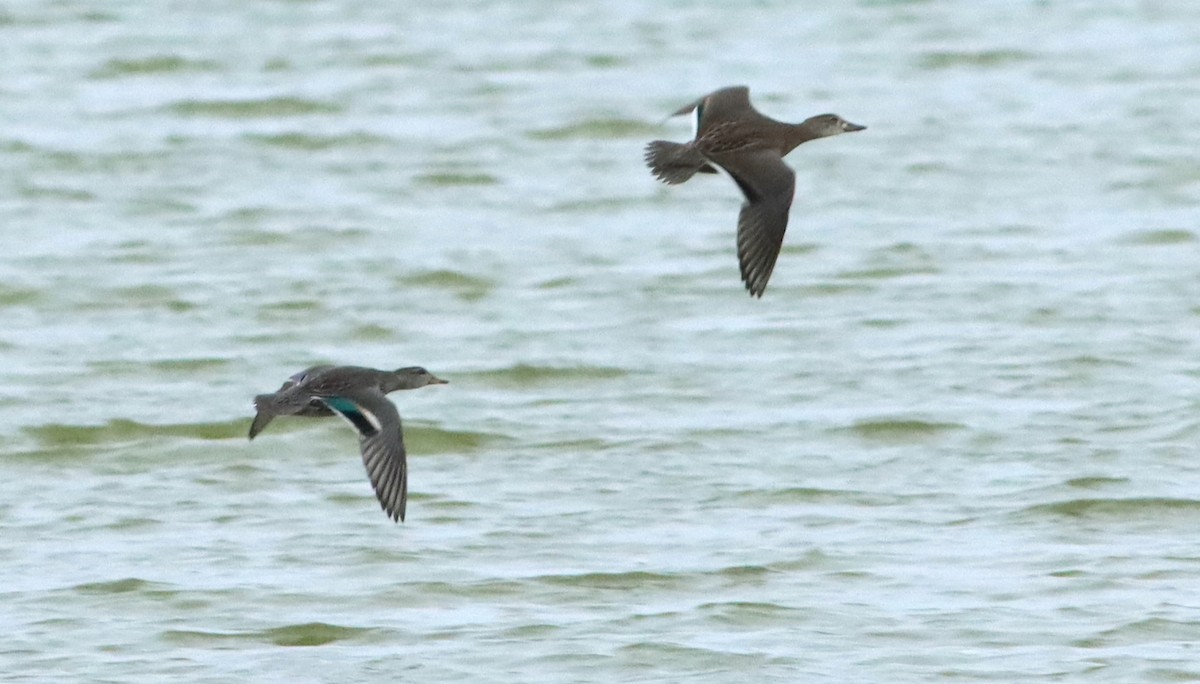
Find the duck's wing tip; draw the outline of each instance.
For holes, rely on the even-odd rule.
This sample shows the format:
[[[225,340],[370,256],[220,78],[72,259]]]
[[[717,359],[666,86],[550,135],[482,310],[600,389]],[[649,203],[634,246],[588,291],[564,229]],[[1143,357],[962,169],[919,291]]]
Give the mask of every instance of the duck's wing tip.
[[[407,464],[400,417],[394,405],[384,395],[372,393],[352,398],[340,397],[341,401],[330,402],[328,397],[324,402],[349,421],[359,432],[361,456],[371,484],[382,509],[389,518],[396,522],[404,521],[406,513],[407,491]],[[354,409],[344,413],[336,404],[352,405]]]
[[[787,228],[795,186],[795,175],[777,154],[764,152],[742,159],[735,169],[727,169],[741,188],[746,198],[739,213],[737,233],[737,251],[742,279],[751,297],[762,298],[779,255]]]

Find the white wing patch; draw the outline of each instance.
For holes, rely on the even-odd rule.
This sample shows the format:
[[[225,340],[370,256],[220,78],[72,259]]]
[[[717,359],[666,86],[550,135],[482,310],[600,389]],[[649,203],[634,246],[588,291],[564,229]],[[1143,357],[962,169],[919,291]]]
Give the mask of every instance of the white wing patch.
[[[359,412],[372,426],[375,432],[380,431],[382,426],[377,416],[372,412],[360,406],[359,407]]]

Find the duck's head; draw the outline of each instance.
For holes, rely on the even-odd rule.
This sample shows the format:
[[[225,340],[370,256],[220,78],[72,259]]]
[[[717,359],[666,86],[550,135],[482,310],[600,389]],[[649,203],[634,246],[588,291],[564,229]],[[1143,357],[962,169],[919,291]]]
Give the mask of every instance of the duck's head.
[[[816,138],[837,135],[844,133],[865,130],[865,126],[852,123],[845,120],[836,114],[829,113],[810,117],[800,124]]]
[[[448,384],[447,380],[438,378],[422,367],[415,366],[400,368],[393,372],[396,379],[396,389],[413,389],[422,387],[433,384]]]

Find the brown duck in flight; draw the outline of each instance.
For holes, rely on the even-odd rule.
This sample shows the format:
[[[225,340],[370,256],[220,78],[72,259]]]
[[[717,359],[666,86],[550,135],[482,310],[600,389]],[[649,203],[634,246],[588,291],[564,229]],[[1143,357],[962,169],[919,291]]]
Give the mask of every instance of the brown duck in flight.
[[[292,376],[275,393],[256,395],[254,402],[257,411],[249,432],[251,441],[277,416],[288,415],[310,417],[341,416],[358,431],[362,458],[372,485],[383,510],[392,520],[403,521],[405,516],[408,483],[406,457],[399,412],[386,395],[394,391],[448,383],[420,367],[406,367],[393,371],[353,366],[313,366]]]
[[[784,157],[800,144],[819,138],[863,130],[865,126],[851,123],[834,114],[817,115],[797,124],[780,122],[761,114],[750,104],[748,86],[735,86],[719,89],[676,111],[672,116],[694,113],[694,140],[684,143],[656,140],[646,146],[645,161],[657,179],[672,185],[685,182],[697,172],[714,173],[719,169],[731,177],[745,197],[739,216],[737,236],[738,258],[743,282],[752,296],[762,297],[781,248],[795,188],[795,173],[782,161]]]

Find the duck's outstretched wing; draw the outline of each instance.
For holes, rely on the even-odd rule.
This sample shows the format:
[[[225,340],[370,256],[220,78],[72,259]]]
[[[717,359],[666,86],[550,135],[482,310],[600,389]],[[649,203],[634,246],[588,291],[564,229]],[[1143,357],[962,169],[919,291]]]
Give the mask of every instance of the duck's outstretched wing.
[[[752,296],[761,297],[765,289],[779,254],[788,222],[795,186],[795,174],[783,161],[777,152],[770,150],[743,151],[713,160],[735,180],[745,198],[739,214],[737,237],[737,249],[742,280]]]
[[[350,423],[359,434],[361,455],[374,491],[385,513],[394,520],[403,521],[405,516],[407,493],[407,475],[406,454],[403,442],[400,417],[394,405],[381,392],[365,392],[347,396],[323,396],[315,399]]]
[[[702,136],[707,129],[713,125],[727,121],[745,118],[749,114],[757,114],[750,103],[749,96],[749,88],[745,86],[732,86],[716,90],[674,112],[671,116],[676,116],[692,113],[695,138]]]

